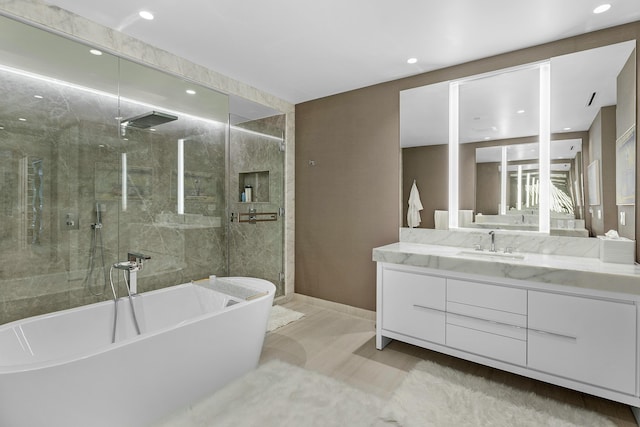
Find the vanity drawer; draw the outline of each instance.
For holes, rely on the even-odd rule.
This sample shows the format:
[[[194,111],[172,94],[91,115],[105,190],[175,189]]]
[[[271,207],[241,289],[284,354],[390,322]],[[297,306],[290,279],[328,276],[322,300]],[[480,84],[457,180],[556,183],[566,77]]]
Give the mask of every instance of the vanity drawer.
[[[387,269],[383,271],[382,294],[382,328],[386,330],[391,331],[419,339],[443,344],[445,333],[445,300],[446,282],[444,278],[415,273]]]
[[[388,298],[393,301],[397,301],[403,305],[415,305],[442,311],[445,310],[446,278],[429,275],[391,269],[383,269],[383,297],[385,302]]]
[[[498,318],[493,318],[489,317],[488,320],[494,320],[506,323],[512,323],[522,326],[526,326],[527,303],[527,290],[505,286],[491,285],[482,283],[452,279],[448,279],[447,284],[447,311],[452,311],[461,314],[469,314],[464,311],[466,305],[470,311],[477,307],[480,312],[487,308],[485,317],[480,314],[474,315],[472,312],[470,315],[474,317],[486,318],[487,315],[494,316],[498,316]],[[500,317],[500,312],[504,313],[504,317]],[[521,324],[524,319],[525,324]]]
[[[446,346],[498,360],[526,367],[527,347],[527,333],[526,328],[504,324],[448,313],[446,313]]]
[[[518,314],[505,311],[497,310],[465,304],[447,301],[446,310],[447,312],[487,321],[516,326],[526,328],[527,324],[527,314]]]

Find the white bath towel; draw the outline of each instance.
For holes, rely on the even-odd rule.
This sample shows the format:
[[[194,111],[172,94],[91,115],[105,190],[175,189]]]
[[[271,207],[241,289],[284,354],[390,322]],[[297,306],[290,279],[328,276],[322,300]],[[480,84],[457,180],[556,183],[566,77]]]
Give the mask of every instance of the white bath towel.
[[[412,228],[417,227],[421,223],[421,219],[419,211],[423,210],[423,206],[421,202],[419,192],[416,185],[415,181],[414,181],[411,189],[408,201],[408,205],[407,220],[408,226]]]
[[[435,210],[434,213],[435,229],[442,230],[448,230],[449,228],[449,224],[448,211],[446,210]]]
[[[459,227],[468,227],[473,221],[473,210],[459,210],[458,215],[458,223]]]

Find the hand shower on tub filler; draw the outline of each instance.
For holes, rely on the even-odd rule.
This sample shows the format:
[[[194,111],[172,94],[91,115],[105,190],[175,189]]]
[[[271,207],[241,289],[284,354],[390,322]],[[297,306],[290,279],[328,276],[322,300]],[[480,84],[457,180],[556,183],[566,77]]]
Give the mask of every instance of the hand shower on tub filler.
[[[128,274],[127,287],[130,294],[137,294],[137,272],[143,270],[144,261],[152,258],[150,256],[138,253],[128,253],[127,260],[113,264],[113,268],[126,271]]]

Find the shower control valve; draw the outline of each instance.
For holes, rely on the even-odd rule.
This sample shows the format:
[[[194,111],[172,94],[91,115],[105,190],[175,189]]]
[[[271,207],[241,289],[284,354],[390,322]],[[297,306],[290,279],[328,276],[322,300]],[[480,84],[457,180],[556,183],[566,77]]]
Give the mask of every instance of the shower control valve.
[[[74,212],[66,212],[61,218],[61,229],[66,230],[78,230],[79,228],[78,214]]]

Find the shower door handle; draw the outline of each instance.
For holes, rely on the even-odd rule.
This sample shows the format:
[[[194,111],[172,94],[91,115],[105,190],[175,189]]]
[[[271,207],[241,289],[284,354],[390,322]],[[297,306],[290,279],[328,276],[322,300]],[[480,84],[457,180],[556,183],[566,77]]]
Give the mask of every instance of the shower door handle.
[[[256,224],[257,220],[257,212],[255,208],[251,208],[249,211],[249,218],[248,222],[252,224]]]

